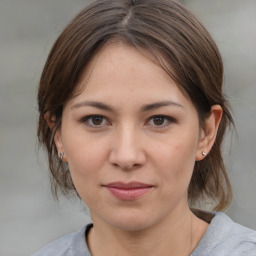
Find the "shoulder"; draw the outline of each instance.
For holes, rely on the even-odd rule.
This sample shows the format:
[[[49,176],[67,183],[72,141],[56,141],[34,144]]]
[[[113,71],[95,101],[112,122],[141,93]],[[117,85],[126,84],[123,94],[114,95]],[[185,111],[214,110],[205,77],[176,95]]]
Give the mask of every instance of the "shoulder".
[[[67,235],[50,243],[39,250],[32,255],[33,256],[83,256],[91,256],[87,247],[86,242],[85,233],[88,228],[90,228],[90,225],[86,225],[88,226],[84,227],[78,231]]]
[[[198,254],[191,254],[197,256],[201,255],[220,256],[232,255],[233,256],[251,255],[256,255],[256,231],[252,230],[234,222],[225,214],[221,212],[217,212],[213,218],[208,229],[199,244],[195,251]]]
[[[250,229],[234,222],[225,214],[220,212],[221,213],[216,213],[214,226],[216,230],[221,233],[222,239],[220,239],[216,236],[219,242],[215,249],[216,253],[227,252],[231,255],[256,255],[256,231]]]

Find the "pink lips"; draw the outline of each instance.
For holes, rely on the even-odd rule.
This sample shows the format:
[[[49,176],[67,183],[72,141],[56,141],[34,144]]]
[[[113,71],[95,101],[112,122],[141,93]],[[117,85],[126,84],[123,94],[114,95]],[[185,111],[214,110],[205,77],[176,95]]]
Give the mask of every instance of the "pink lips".
[[[151,185],[138,182],[131,182],[127,183],[119,182],[114,182],[106,185],[104,185],[111,193],[113,195],[117,198],[121,200],[134,200],[139,198],[146,193],[152,189],[154,187]]]

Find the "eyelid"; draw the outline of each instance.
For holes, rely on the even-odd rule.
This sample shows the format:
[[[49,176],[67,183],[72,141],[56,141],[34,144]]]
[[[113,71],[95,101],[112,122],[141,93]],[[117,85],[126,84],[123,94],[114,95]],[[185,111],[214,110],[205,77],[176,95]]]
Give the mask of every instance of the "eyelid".
[[[89,127],[93,129],[98,129],[103,128],[107,126],[111,125],[111,124],[110,120],[106,117],[102,115],[98,114],[93,114],[82,117],[80,120],[80,122]],[[146,121],[146,126],[151,126],[158,129],[164,128],[168,126],[173,123],[176,123],[177,121],[174,117],[166,115],[160,114],[156,115],[154,115],[149,117]],[[96,125],[91,123],[90,125],[89,120],[94,117],[100,117],[103,119],[102,124]],[[152,124],[149,123],[155,118],[164,118],[164,124],[160,125]]]
[[[164,115],[158,114],[160,115],[154,115],[148,118],[147,122],[146,122],[147,124],[156,117],[165,118],[163,119],[167,120],[167,124],[159,125],[152,125],[155,127],[160,129],[163,128],[167,127],[168,125],[172,123],[176,123],[178,121],[175,118],[170,116]]]
[[[104,116],[99,114],[91,114],[93,115],[88,115],[83,117],[83,118],[80,119],[80,122],[84,124],[89,127],[96,129],[98,129],[110,124],[109,120]],[[88,120],[94,117],[100,117],[107,121],[107,124],[94,125],[89,123]]]

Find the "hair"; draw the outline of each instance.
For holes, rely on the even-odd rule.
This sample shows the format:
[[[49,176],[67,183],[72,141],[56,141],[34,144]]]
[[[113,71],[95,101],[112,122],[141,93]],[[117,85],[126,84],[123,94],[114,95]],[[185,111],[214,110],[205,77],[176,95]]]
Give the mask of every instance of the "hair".
[[[223,108],[223,113],[215,142],[207,157],[200,161],[196,161],[188,190],[188,197],[191,203],[207,198],[212,200],[215,205],[214,210],[224,210],[230,203],[232,196],[232,190],[221,153],[221,147],[226,130],[235,124],[229,110],[229,106],[223,94],[222,88],[223,80],[223,62],[217,46],[209,33],[194,15],[182,4],[173,0],[99,0],[92,3],[78,14],[67,26],[57,39],[50,52],[41,76],[38,93],[39,120],[38,127],[38,134],[39,142],[47,149],[53,194],[57,196],[59,190],[66,195],[76,191],[67,165],[59,160],[57,149],[54,142],[55,132],[61,127],[63,106],[74,96],[74,91],[81,75],[93,56],[108,42],[112,40],[119,40],[149,54],[152,60],[165,70],[194,105],[197,110],[201,127],[204,127],[204,121],[211,114],[211,105],[218,104]],[[45,119],[45,114],[48,114],[54,125],[51,130]]]

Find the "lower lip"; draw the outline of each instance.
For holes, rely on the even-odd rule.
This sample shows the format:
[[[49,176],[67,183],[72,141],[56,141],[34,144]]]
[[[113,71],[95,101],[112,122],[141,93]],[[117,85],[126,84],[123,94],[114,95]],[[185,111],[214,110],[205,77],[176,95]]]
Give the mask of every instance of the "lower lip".
[[[129,201],[130,200],[134,200],[138,199],[142,196],[148,192],[153,188],[151,187],[133,188],[129,189],[117,188],[111,187],[107,187],[107,188],[111,193],[113,195],[117,198],[121,200],[125,200]]]

